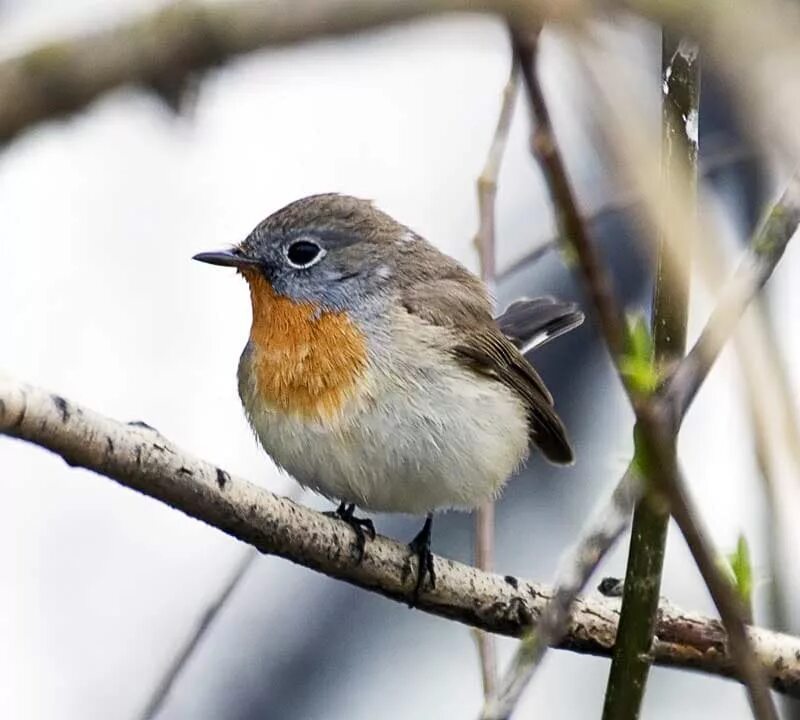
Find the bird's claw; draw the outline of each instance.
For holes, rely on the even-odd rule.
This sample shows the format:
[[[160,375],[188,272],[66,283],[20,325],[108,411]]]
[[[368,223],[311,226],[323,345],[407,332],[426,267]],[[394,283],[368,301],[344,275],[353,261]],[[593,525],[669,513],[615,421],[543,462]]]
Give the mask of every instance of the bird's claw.
[[[433,555],[430,549],[431,545],[431,535],[432,517],[429,515],[426,520],[424,526],[409,544],[410,551],[417,557],[417,576],[415,585],[411,600],[409,602],[409,607],[414,607],[417,603],[426,576],[429,576],[431,588],[435,588],[436,582],[436,578]]]
[[[348,524],[354,532],[356,537],[356,563],[360,564],[364,556],[367,535],[372,540],[376,538],[376,533],[374,525],[371,519],[354,517],[355,504],[347,504],[342,501],[336,511],[328,511],[324,513],[327,516],[337,518]]]

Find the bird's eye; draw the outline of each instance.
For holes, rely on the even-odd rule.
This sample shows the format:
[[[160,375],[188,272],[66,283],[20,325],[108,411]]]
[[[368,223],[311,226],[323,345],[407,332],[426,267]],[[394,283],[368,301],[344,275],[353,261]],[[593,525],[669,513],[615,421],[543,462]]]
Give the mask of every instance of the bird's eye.
[[[325,253],[324,249],[314,242],[310,240],[301,239],[294,242],[289,245],[286,250],[286,256],[290,264],[296,268],[307,268],[321,260]]]

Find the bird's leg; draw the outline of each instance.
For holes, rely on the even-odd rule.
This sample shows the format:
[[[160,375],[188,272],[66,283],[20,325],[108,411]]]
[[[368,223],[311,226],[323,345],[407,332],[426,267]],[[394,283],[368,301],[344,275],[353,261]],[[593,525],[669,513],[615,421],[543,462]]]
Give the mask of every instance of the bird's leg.
[[[428,514],[425,523],[420,531],[409,544],[409,547],[417,558],[417,577],[412,599],[408,606],[412,607],[416,604],[426,576],[429,576],[431,587],[435,588],[436,577],[434,567],[433,556],[430,549],[431,544],[432,514]]]
[[[344,502],[341,502],[336,511],[330,511],[323,513],[328,516],[339,518],[349,525],[353,530],[356,536],[356,562],[360,563],[364,556],[366,540],[366,536],[369,535],[370,539],[375,539],[376,533],[372,520],[365,518],[354,517],[355,507],[354,502],[348,505]]]

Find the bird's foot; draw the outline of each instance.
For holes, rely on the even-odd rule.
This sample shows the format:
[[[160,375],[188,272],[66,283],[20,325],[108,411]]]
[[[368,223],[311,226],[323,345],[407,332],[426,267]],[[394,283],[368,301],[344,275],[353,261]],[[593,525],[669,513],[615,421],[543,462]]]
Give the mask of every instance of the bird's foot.
[[[347,504],[342,501],[336,511],[328,511],[324,513],[326,516],[333,517],[340,519],[349,525],[354,531],[356,538],[356,562],[359,563],[363,560],[367,534],[373,541],[377,535],[372,520],[365,518],[354,517],[355,508],[355,504]]]
[[[409,544],[410,551],[417,557],[417,576],[414,590],[410,601],[409,602],[409,607],[414,607],[417,603],[426,576],[430,577],[430,582],[431,588],[435,588],[436,579],[433,556],[430,549],[431,543],[432,515],[428,515],[422,529]]]

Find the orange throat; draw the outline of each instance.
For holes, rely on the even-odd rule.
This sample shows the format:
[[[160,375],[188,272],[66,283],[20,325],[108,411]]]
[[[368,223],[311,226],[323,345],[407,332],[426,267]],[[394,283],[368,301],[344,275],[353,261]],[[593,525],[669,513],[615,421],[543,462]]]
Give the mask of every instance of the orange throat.
[[[311,419],[325,420],[336,416],[355,392],[366,368],[367,352],[364,337],[344,312],[321,311],[310,302],[297,302],[276,293],[260,272],[245,268],[243,273],[249,284],[252,308],[251,345],[253,349],[252,368],[257,396],[270,408]]]

